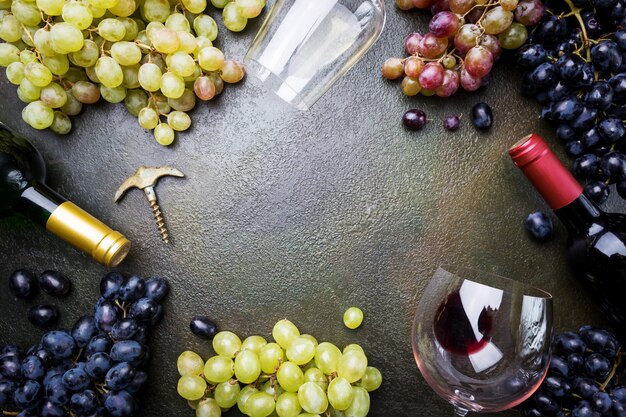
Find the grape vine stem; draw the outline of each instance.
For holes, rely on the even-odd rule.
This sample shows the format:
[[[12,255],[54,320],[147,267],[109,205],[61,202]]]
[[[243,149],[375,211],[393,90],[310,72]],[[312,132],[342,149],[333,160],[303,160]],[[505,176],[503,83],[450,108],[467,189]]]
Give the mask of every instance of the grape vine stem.
[[[606,379],[603,384],[600,385],[601,392],[602,391],[604,391],[606,387],[611,381],[615,375],[616,372],[621,362],[621,360],[623,353],[619,352],[617,356],[617,359],[610,373]]]
[[[583,45],[588,46],[590,42],[588,36],[585,25],[580,14],[581,9],[577,7],[573,4],[571,0],[564,0],[577,20],[581,28],[583,39]],[[590,61],[591,57],[589,48],[587,48],[586,53],[587,61]]]

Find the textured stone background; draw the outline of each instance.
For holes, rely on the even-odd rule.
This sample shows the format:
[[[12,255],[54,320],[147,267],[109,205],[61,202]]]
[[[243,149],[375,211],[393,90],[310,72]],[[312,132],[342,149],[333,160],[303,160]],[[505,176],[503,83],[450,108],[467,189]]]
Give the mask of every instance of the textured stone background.
[[[538,119],[538,105],[517,93],[521,74],[512,64],[500,62],[488,89],[471,95],[460,93],[452,99],[403,97],[398,86],[380,79],[380,65],[387,57],[402,54],[402,39],[409,31],[426,29],[425,14],[400,12],[390,5],[386,30],[371,52],[307,113],[293,110],[258,87],[252,80],[228,89],[214,102],[198,105],[192,115],[194,128],[178,136],[177,144],[167,149],[157,144],[120,105],[93,105],[74,120],[74,130],[66,137],[34,131],[20,120],[22,105],[4,75],[0,75],[0,120],[18,133],[31,139],[49,161],[49,183],[63,194],[125,234],[134,242],[133,252],[122,268],[135,274],[167,276],[172,286],[164,320],[152,340],[154,354],[144,416],[190,416],[194,414],[176,394],[176,356],[188,348],[209,355],[211,348],[187,331],[188,320],[195,314],[208,314],[223,328],[244,336],[256,333],[268,336],[275,321],[288,317],[304,331],[341,345],[356,341],[364,347],[372,364],[382,369],[386,383],[372,398],[372,416],[452,416],[452,409],[429,389],[417,370],[410,350],[409,333],[414,308],[428,279],[440,263],[453,263],[495,272],[541,287],[555,295],[555,317],[557,330],[570,329],[587,322],[602,323],[595,306],[566,268],[562,250],[567,232],[559,225],[554,241],[538,246],[523,233],[522,221],[530,211],[548,209],[510,162],[505,150],[532,130],[553,138],[552,128]],[[68,299],[59,301],[64,327],[91,309],[104,268],[26,221],[0,221],[0,342],[35,343],[43,333],[26,322],[28,304],[9,296],[5,279],[15,268],[59,269],[71,277],[76,288]],[[186,180],[164,179],[157,189],[174,241],[169,247],[160,242],[147,202],[140,191],[131,192],[118,206],[111,201],[116,188],[140,165],[172,164],[187,174]],[[218,42],[229,57],[242,58],[258,27],[258,20],[240,35],[223,31]],[[495,124],[489,133],[479,133],[469,124],[469,108],[481,99],[493,105]],[[399,123],[403,112],[412,106],[424,109],[432,120],[421,132],[406,132]],[[342,326],[341,313],[351,305],[361,306],[367,315],[363,326],[355,332]],[[442,130],[442,117],[455,113],[463,114],[462,128],[453,134]],[[626,209],[613,196],[608,207]]]

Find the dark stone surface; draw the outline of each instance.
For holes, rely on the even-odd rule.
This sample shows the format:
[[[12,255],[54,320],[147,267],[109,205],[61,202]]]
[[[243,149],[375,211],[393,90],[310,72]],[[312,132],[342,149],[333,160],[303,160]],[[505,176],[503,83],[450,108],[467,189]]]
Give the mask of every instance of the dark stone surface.
[[[152,340],[154,354],[144,416],[190,416],[194,414],[176,394],[176,356],[187,348],[209,355],[210,343],[195,338],[186,327],[194,314],[208,314],[223,328],[244,336],[254,334],[269,336],[273,323],[286,316],[306,332],[339,345],[357,342],[365,348],[371,363],[382,370],[386,383],[372,398],[372,416],[452,416],[452,408],[432,392],[419,374],[412,357],[409,338],[413,310],[429,278],[439,264],[451,263],[495,272],[542,288],[554,294],[556,330],[571,329],[587,322],[602,323],[594,304],[566,267],[562,249],[567,234],[559,225],[555,239],[542,246],[533,242],[523,233],[523,220],[530,211],[548,209],[506,156],[509,145],[533,130],[553,139],[552,127],[538,119],[538,105],[517,93],[521,73],[511,64],[498,63],[490,88],[472,95],[460,94],[451,99],[402,97],[399,86],[382,80],[379,73],[384,58],[402,53],[402,38],[410,31],[427,27],[424,14],[400,12],[390,5],[386,31],[365,58],[306,114],[292,109],[267,95],[251,81],[228,89],[216,102],[198,105],[192,116],[194,123],[190,131],[179,135],[176,145],[168,149],[159,146],[120,105],[94,105],[74,119],[74,130],[66,138],[32,130],[20,120],[21,104],[3,74],[0,78],[0,120],[35,144],[48,160],[50,185],[130,238],[135,246],[123,269],[137,274],[167,276],[172,286],[163,322]],[[28,303],[9,296],[6,278],[16,268],[59,269],[72,278],[75,287],[70,297],[58,302],[65,327],[92,308],[104,268],[27,221],[0,221],[0,321],[0,342],[35,343],[43,333],[26,322]],[[172,164],[188,175],[185,180],[165,179],[156,188],[174,241],[169,247],[161,243],[147,203],[140,191],[131,192],[118,206],[111,201],[116,188],[140,165]],[[242,34],[222,33],[219,42],[229,57],[242,58],[260,22],[256,22]],[[488,101],[494,110],[495,124],[488,133],[473,130],[468,119],[470,107],[478,101]],[[424,109],[432,121],[420,132],[408,132],[401,127],[401,114],[411,106]],[[358,304],[366,313],[364,325],[357,331],[346,330],[340,319],[345,308]],[[443,117],[457,113],[463,115],[461,130],[451,133],[442,129]],[[608,207],[626,209],[614,195]]]

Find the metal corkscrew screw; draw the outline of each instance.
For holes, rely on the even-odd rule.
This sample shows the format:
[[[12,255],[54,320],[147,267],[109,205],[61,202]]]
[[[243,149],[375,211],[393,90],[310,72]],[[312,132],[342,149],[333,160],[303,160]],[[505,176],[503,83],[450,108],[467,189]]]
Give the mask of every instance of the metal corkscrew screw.
[[[161,210],[157,198],[155,188],[159,179],[165,176],[184,177],[183,173],[177,169],[169,166],[161,167],[149,167],[141,166],[132,176],[125,180],[123,184],[118,188],[113,201],[118,202],[124,196],[127,191],[133,188],[138,188],[143,190],[150,205],[157,227],[164,242],[169,244],[169,233]]]

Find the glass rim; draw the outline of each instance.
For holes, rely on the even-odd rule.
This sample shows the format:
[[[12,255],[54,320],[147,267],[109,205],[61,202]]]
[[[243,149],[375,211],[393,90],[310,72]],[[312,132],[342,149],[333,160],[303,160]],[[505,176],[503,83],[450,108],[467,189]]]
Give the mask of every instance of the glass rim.
[[[481,281],[480,276],[487,276],[496,281],[501,281],[505,283],[510,287],[517,285],[521,287],[525,296],[527,296],[549,300],[553,300],[552,294],[531,284],[526,283],[495,273],[462,266],[447,264],[440,264],[432,275],[433,277],[440,271],[450,274],[464,280],[467,280],[487,285],[487,283]]]

